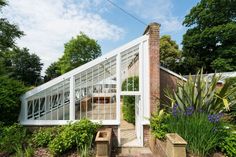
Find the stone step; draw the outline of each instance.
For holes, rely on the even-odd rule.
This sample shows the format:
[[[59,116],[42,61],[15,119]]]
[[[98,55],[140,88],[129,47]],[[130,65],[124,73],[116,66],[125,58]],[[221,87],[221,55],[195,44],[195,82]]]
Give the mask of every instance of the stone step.
[[[122,148],[118,148],[118,150],[119,154],[115,157],[154,157],[150,149],[146,147],[120,147]]]
[[[129,155],[124,155],[120,154],[122,155],[118,155],[115,157],[154,157],[153,154],[139,154],[135,155],[127,154]]]

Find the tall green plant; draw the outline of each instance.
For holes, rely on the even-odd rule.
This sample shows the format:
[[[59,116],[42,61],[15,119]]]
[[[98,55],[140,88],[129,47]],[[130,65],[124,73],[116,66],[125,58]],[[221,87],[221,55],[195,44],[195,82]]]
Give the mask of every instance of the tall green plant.
[[[193,106],[195,110],[204,110],[205,112],[212,113],[217,113],[221,112],[225,110],[229,110],[232,105],[236,103],[236,87],[232,86],[236,83],[234,82],[226,81],[223,87],[222,88],[218,87],[217,86],[217,82],[220,80],[221,76],[217,76],[215,73],[210,81],[203,76],[202,69],[194,78],[190,75],[188,80],[186,82],[182,81],[183,82],[178,83],[177,91],[170,91],[166,90],[166,97],[171,101],[171,105],[173,108],[174,104],[178,104],[180,110],[182,111],[186,111],[187,107],[192,106]]]
[[[204,157],[209,155],[216,149],[223,137],[224,137],[225,133],[223,130],[222,124],[218,121],[217,116],[219,115],[214,115],[214,118],[212,115],[208,115],[204,112],[196,112],[191,115],[181,114],[180,112],[177,116],[171,116],[167,123],[168,127],[168,132],[173,132],[177,133],[182,137],[188,142],[187,149],[189,151],[199,156]]]

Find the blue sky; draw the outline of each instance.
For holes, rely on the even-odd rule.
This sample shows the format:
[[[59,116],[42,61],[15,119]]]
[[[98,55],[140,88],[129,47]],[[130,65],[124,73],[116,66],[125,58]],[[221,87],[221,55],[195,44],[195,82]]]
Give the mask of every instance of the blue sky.
[[[17,41],[17,42],[20,47],[26,47],[30,49],[30,52],[35,53],[39,56],[44,64],[43,71],[53,62],[58,60],[58,58],[62,56],[65,43],[81,32],[83,32],[89,36],[97,40],[101,47],[104,54],[142,35],[146,27],[146,26],[140,23],[109,3],[105,0],[23,0],[8,0],[9,5],[5,7],[2,14],[12,22],[17,24],[26,35]],[[147,24],[151,22],[157,22],[161,24],[161,35],[166,34],[171,35],[172,39],[178,41],[176,42],[181,45],[182,37],[186,30],[182,25],[183,18],[189,12],[192,7],[196,5],[199,0],[110,0]]]

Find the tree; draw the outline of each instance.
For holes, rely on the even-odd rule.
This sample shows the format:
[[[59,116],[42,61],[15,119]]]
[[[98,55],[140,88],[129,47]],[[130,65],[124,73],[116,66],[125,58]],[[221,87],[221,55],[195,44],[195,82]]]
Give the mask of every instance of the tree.
[[[10,24],[8,20],[4,18],[0,18],[0,56],[1,58],[1,53],[6,50],[10,48],[16,47],[15,46],[15,40],[23,35],[23,32],[19,30],[17,25],[11,24]],[[2,7],[6,5],[6,2],[4,0],[0,0],[0,13],[2,8]]]
[[[187,74],[189,72],[194,72],[194,73],[202,67],[205,72],[213,72],[232,71],[236,70],[236,20],[236,4],[234,0],[223,1],[221,0],[201,0],[196,6],[192,8],[190,12],[185,18],[183,23],[186,27],[190,27],[184,35],[183,38],[183,46],[184,68]]]
[[[169,69],[174,70],[175,70],[176,65],[180,58],[181,52],[178,47],[178,46],[175,41],[171,40],[171,36],[167,35],[163,35],[160,39],[160,60],[162,64],[163,65]]]
[[[19,98],[21,94],[23,94],[26,90],[26,88],[23,83],[20,82],[16,80],[14,80],[5,76],[0,76],[0,121],[5,123],[6,124],[11,124],[18,121],[17,120],[19,115],[20,107],[20,103],[21,103]]]
[[[15,42],[16,39],[21,37],[23,34],[23,32],[18,29],[17,25],[11,24],[10,24],[8,20],[4,18],[0,18],[0,75],[1,75],[7,74],[7,71],[6,71],[4,53],[10,49],[16,47]],[[6,1],[2,0],[0,0],[0,15],[1,13],[2,7],[6,5]]]
[[[76,37],[77,38],[72,38],[69,42],[65,44],[64,54],[58,63],[62,74],[67,72],[84,64],[96,58],[101,55],[101,49],[100,47],[95,40],[90,38],[84,34],[82,32],[81,34]]]
[[[55,62],[53,63],[46,69],[45,74],[46,74],[44,78],[44,82],[46,82],[61,75],[61,71],[59,66],[58,63],[59,62]]]
[[[19,48],[14,48],[13,50],[8,52],[7,55],[7,60],[8,64],[6,64],[8,71],[10,77],[24,82],[27,85],[37,85],[40,83],[41,79],[41,75],[42,65],[44,65],[40,62],[40,58],[35,54],[30,54],[28,49],[26,48],[21,49]]]

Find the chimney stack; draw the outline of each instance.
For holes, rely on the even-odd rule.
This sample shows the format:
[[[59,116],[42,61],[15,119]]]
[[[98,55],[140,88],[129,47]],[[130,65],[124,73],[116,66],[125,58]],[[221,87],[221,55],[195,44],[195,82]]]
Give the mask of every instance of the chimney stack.
[[[150,23],[147,27],[144,33],[145,34],[149,35],[149,59],[150,81],[150,113],[156,112],[160,105],[160,34],[160,24],[156,23]]]
[[[156,23],[150,23],[147,27],[144,33],[145,34],[149,35],[149,44],[148,42],[149,48],[149,52],[148,50],[149,56],[149,66],[150,90],[150,104],[146,104],[149,105],[150,105],[150,116],[160,108],[160,34],[160,24]],[[150,126],[146,127],[149,128],[148,135],[149,133],[148,142],[149,147],[154,153],[154,149],[156,141],[154,136],[152,135],[151,131]],[[145,129],[144,132],[146,132]]]

